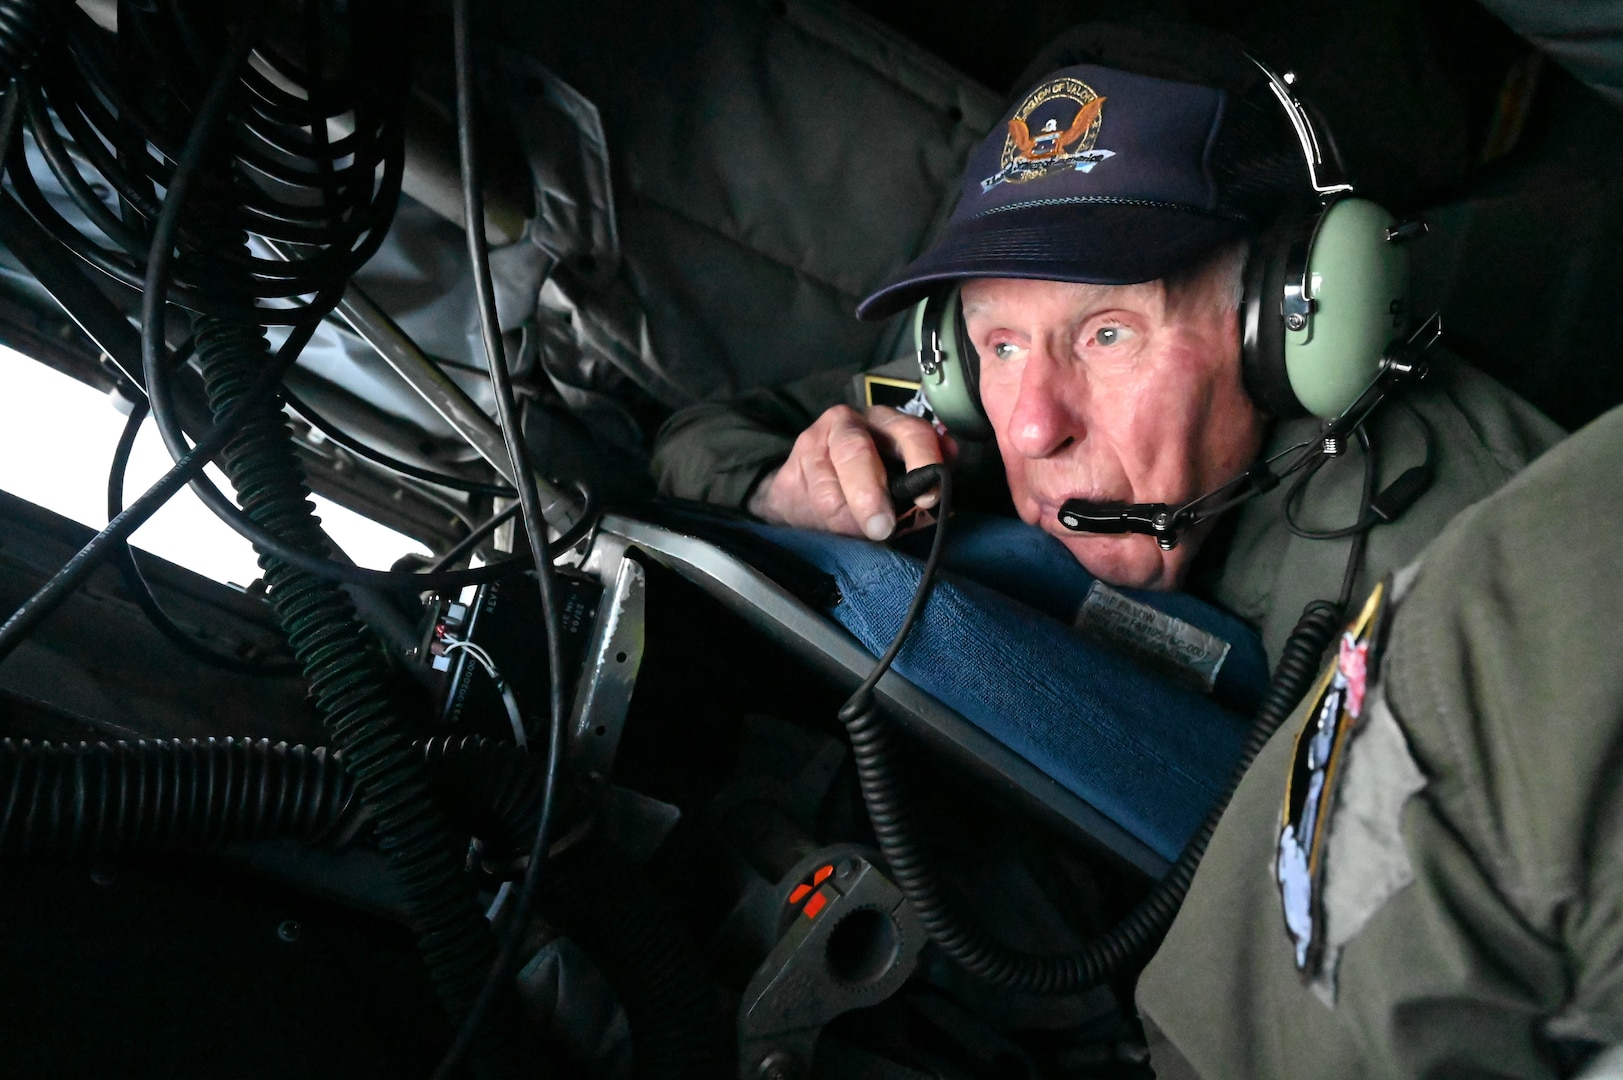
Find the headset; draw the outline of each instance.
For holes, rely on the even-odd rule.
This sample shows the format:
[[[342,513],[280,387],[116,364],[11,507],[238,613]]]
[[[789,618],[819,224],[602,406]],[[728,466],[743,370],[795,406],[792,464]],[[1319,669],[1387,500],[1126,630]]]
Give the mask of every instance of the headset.
[[[1247,264],[1242,312],[1242,373],[1248,394],[1266,411],[1281,418],[1313,415],[1330,420],[1348,411],[1376,378],[1389,351],[1408,329],[1408,240],[1426,231],[1422,221],[1400,221],[1374,202],[1355,196],[1350,182],[1321,175],[1342,170],[1326,163],[1309,113],[1293,92],[1294,75],[1279,76],[1255,58],[1249,58],[1261,71],[1295,131],[1307,165],[1311,195],[1295,201],[1256,239]],[[937,419],[956,437],[980,442],[993,435],[979,394],[979,360],[965,326],[957,284],[936,291],[916,305],[913,314],[914,336],[924,393]]]

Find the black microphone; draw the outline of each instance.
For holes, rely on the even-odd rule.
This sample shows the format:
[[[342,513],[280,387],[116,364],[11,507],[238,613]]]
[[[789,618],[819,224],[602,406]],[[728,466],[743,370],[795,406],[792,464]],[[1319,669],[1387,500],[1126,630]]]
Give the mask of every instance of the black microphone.
[[[1095,502],[1081,499],[1069,499],[1059,508],[1058,517],[1061,524],[1072,531],[1105,534],[1135,533],[1156,536],[1163,549],[1169,550],[1176,545],[1178,537],[1173,509],[1166,503]]]
[[[1255,464],[1237,477],[1175,508],[1166,503],[1097,502],[1073,498],[1062,504],[1057,515],[1061,524],[1072,531],[1106,534],[1134,533],[1154,536],[1162,550],[1172,550],[1179,541],[1181,533],[1208,517],[1217,515],[1250,498],[1270,490],[1279,484],[1280,477],[1266,461]],[[1312,457],[1311,453],[1301,458],[1304,463]]]
[[[1071,530],[1108,534],[1118,534],[1130,532],[1152,534],[1158,532],[1157,521],[1161,521],[1163,526],[1169,523],[1170,507],[1164,503],[1145,503],[1095,502],[1079,499],[1066,500],[1058,512],[1062,524]]]

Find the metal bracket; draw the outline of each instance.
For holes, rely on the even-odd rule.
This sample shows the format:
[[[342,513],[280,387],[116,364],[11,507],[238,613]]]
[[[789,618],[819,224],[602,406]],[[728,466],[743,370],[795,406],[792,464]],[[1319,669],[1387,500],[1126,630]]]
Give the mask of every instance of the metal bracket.
[[[1285,110],[1299,141],[1308,169],[1311,186],[1319,196],[1326,197],[1354,190],[1350,183],[1321,180],[1319,171],[1325,164],[1317,134],[1305,108],[1297,98],[1292,88],[1295,81],[1295,75],[1287,72],[1283,78],[1254,57],[1247,56],[1265,76],[1273,93]]]
[[[945,361],[945,353],[940,347],[939,336],[932,331],[928,346],[919,348],[917,352],[918,363],[922,374],[927,377],[935,377],[941,369]]]
[[[614,581],[599,608],[577,687],[568,731],[571,768],[577,775],[609,776],[623,729],[644,649],[646,571],[630,548],[618,559]]]

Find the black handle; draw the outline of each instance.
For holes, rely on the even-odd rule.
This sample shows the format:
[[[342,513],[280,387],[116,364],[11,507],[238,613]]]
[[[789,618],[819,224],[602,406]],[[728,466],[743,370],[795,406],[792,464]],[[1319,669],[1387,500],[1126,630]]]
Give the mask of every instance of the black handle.
[[[931,464],[903,473],[891,476],[888,483],[889,494],[894,506],[901,509],[911,506],[916,499],[939,485],[941,477],[945,471],[945,466],[938,464]]]

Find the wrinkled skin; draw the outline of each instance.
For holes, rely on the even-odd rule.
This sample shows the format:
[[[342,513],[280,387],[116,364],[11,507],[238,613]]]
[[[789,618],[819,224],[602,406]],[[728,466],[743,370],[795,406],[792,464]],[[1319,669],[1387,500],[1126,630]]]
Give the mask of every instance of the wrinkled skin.
[[[1013,502],[1021,518],[1057,536],[1089,571],[1113,584],[1169,589],[1181,584],[1202,537],[1197,531],[1167,553],[1150,536],[1073,533],[1059,524],[1056,513],[1066,500],[1180,503],[1225,483],[1252,463],[1261,446],[1264,422],[1243,389],[1240,372],[1238,313],[1221,298],[1221,281],[1208,276],[1171,293],[1160,284],[1098,286],[1042,281],[974,280],[962,288],[967,328],[981,358],[981,396],[1004,461]]]
[[[1264,421],[1242,388],[1238,316],[1222,275],[1206,274],[1171,292],[1159,282],[1114,287],[1012,279],[979,279],[965,282],[962,293],[968,333],[981,358],[982,399],[1004,461],[1013,502],[1022,519],[1057,536],[1086,569],[1112,584],[1164,589],[1179,587],[1203,536],[1197,528],[1172,552],[1162,552],[1151,536],[1074,534],[1059,524],[1056,511],[1068,499],[1179,503],[1219,485],[1246,469],[1260,450]],[[802,433],[785,465],[762,482],[749,508],[766,520],[878,539],[888,536],[896,521],[886,499],[881,451],[913,468],[948,457],[950,449],[927,422],[883,409],[861,414],[837,405]]]
[[[749,512],[769,522],[878,540],[886,539],[896,527],[896,516],[887,493],[885,468],[880,453],[910,470],[949,460],[956,447],[928,421],[881,405],[862,413],[844,405],[836,405],[827,410],[799,436],[785,464],[760,482],[748,505]],[[932,491],[915,500],[920,507],[933,506],[939,495]]]

